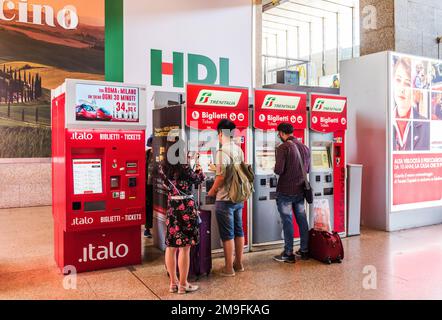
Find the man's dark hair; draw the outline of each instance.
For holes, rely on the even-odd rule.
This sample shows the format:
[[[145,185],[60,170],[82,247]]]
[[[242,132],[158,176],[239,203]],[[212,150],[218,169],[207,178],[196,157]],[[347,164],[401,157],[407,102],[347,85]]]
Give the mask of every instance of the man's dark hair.
[[[227,119],[223,119],[218,123],[217,128],[218,133],[223,133],[230,132],[230,136],[233,136],[234,131],[236,128],[236,127],[235,123]]]
[[[293,134],[294,130],[294,128],[292,124],[288,123],[282,123],[278,125],[277,130],[285,134]]]

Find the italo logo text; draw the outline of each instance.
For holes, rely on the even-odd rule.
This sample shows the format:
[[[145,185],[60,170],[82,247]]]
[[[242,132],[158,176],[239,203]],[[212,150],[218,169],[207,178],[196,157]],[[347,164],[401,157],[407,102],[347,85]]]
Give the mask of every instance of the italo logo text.
[[[125,244],[120,244],[116,246],[111,242],[106,246],[99,246],[95,247],[94,245],[90,244],[83,248],[83,257],[78,260],[81,263],[92,261],[101,261],[103,260],[123,258],[127,256],[129,252],[129,247]]]
[[[152,49],[150,54],[151,72],[151,85],[156,86],[163,86],[163,76],[172,76],[173,80],[173,87],[180,88],[184,87],[185,82],[200,84],[218,84],[228,86],[229,84],[229,58],[219,58],[218,66],[211,58],[203,55],[193,54],[187,54],[187,77],[185,76],[186,72],[185,67],[185,54],[180,52],[173,52],[172,62],[163,61],[163,50]],[[199,70],[202,66],[206,71],[204,78],[200,78]]]
[[[239,92],[212,90],[201,90],[195,102],[195,105],[208,106],[221,106],[236,107],[239,103],[241,97],[241,93]]]
[[[76,8],[71,5],[67,5],[56,13],[52,6],[44,4],[28,4],[27,0],[14,1],[0,0],[0,20],[7,21],[12,21],[26,24],[43,25],[51,27],[57,27],[56,23],[61,27],[67,30],[72,30],[77,28],[79,24],[79,17]],[[32,13],[32,17],[30,17],[30,13]],[[44,15],[44,21],[42,20]]]
[[[262,109],[288,110],[292,110],[293,111],[297,110],[298,107],[301,99],[300,97],[291,96],[271,95],[267,95],[264,100],[262,107]]]
[[[343,112],[344,109],[346,104],[346,100],[336,99],[317,99],[313,107],[313,111],[324,112],[330,112],[339,113]]]
[[[93,139],[93,137],[92,133],[80,132],[73,132],[71,135],[71,140],[85,140],[89,141]]]
[[[78,218],[74,218],[71,224],[71,226],[75,226],[92,225],[94,223],[94,219],[92,217],[88,217],[80,218],[76,217]]]

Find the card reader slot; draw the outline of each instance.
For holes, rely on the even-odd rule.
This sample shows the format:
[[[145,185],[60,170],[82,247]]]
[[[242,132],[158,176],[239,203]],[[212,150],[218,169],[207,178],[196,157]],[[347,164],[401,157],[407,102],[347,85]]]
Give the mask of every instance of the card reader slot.
[[[324,191],[324,195],[326,196],[333,195],[334,193],[334,189],[332,188],[325,188]]]
[[[104,201],[96,201],[94,202],[85,202],[84,205],[84,212],[90,212],[105,211],[106,209],[106,202]]]
[[[137,168],[137,163],[135,162],[127,162],[126,166],[128,167],[126,168]]]
[[[277,192],[270,192],[270,200],[276,200],[277,196]]]

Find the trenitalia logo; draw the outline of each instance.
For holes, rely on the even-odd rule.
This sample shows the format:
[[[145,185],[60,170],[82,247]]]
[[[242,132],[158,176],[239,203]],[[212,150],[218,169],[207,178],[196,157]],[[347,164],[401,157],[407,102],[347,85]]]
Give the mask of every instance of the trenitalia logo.
[[[232,92],[213,90],[201,90],[196,100],[195,105],[206,106],[215,106],[234,107],[238,106],[241,96],[241,92]]]
[[[315,103],[313,107],[313,111],[321,112],[325,112],[342,113],[344,109],[346,104],[346,100],[336,99],[316,99]]]
[[[218,84],[226,86],[229,86],[229,58],[219,58],[218,67],[213,60],[206,56],[194,54],[187,54],[187,82],[198,84]],[[151,85],[156,86],[163,86],[163,76],[173,76],[173,87],[180,88],[184,88],[185,78],[185,72],[184,68],[185,64],[185,55],[181,52],[173,52],[172,62],[163,62],[163,50],[151,49],[150,57],[151,71]],[[201,66],[206,69],[206,76],[203,80],[199,78],[199,70]]]
[[[28,0],[21,0],[15,3],[12,1],[4,0],[0,0],[0,21],[13,21],[26,24],[42,25],[46,25],[50,27],[56,27],[55,20],[57,21],[58,25],[67,30],[72,30],[77,28],[79,24],[79,17],[76,8],[69,4],[55,14],[53,7],[43,4],[32,4],[28,5]],[[32,13],[32,17],[29,17],[28,11]],[[44,15],[44,23],[41,21]],[[18,14],[14,13],[18,10]]]
[[[273,104],[276,100],[276,98],[275,97],[267,96],[266,100],[265,98],[264,106],[269,108],[273,106]]]
[[[292,110],[294,111],[298,109],[301,98],[299,97],[291,96],[271,95],[267,95],[264,100],[264,102],[261,109],[285,110]]]
[[[201,97],[199,101],[200,103],[207,104],[209,100],[209,99],[212,95],[212,93],[206,92],[201,94]]]

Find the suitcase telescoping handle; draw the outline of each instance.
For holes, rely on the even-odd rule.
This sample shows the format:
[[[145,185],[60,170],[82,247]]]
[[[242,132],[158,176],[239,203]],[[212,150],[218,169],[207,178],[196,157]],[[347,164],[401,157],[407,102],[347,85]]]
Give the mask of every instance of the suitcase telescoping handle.
[[[199,184],[197,190],[197,209],[200,210],[201,208],[201,196],[202,188],[202,184]]]

